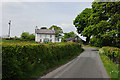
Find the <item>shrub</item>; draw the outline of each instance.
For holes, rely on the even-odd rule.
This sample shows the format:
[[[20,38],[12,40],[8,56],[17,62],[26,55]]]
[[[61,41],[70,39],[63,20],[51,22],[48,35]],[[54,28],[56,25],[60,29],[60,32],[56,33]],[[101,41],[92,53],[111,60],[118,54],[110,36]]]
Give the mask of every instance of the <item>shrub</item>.
[[[111,47],[102,47],[103,53],[107,56],[112,60],[114,61],[112,62],[120,63],[120,49],[119,48]]]
[[[80,44],[74,43],[61,43],[45,44],[33,44],[27,43],[15,44],[11,44],[7,43],[6,45],[5,42],[2,46],[2,54],[3,74],[3,80],[22,80],[28,80],[30,78],[34,78],[38,76],[42,73],[46,71],[48,69],[53,67],[57,65],[61,62],[67,59],[71,59],[73,57],[77,55],[84,50],[80,47]]]

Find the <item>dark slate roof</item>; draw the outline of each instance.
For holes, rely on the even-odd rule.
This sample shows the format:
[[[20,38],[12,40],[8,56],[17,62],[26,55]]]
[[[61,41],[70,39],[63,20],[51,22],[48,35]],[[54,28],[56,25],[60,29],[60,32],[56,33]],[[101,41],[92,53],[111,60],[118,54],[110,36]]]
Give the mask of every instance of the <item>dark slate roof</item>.
[[[44,34],[55,34],[55,31],[54,30],[44,29],[37,29],[36,28],[35,33]]]
[[[66,38],[67,41],[74,40],[74,37],[70,37],[72,38]]]
[[[67,41],[74,40],[75,40],[76,37],[78,37],[81,41],[82,39],[78,36],[76,36],[74,37],[66,38]]]

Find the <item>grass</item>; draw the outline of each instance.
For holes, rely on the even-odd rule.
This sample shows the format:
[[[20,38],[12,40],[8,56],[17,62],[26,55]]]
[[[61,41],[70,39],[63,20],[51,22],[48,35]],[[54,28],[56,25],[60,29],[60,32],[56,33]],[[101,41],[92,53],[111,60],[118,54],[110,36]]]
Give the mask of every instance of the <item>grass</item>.
[[[109,57],[108,57],[104,54],[100,53],[100,56],[105,68],[107,72],[111,78],[118,78],[118,76],[120,72],[120,66],[119,66],[111,61]]]
[[[87,45],[82,44],[82,47],[91,47],[99,50],[101,48],[99,47],[98,47]]]

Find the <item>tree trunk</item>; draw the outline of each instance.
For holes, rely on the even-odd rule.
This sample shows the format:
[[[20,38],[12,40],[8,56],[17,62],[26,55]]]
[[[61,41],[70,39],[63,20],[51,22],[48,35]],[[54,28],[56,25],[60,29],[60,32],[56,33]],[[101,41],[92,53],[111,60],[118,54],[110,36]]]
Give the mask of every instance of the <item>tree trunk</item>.
[[[89,44],[90,38],[91,37],[87,37],[86,39],[86,43]]]

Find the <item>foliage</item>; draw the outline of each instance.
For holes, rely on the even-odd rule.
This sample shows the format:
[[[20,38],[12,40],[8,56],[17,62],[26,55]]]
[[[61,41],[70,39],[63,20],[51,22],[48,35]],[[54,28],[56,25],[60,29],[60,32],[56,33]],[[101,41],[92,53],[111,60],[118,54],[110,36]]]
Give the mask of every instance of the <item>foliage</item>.
[[[16,36],[13,38],[18,39],[18,37]]]
[[[66,33],[64,33],[64,35],[61,41],[63,42],[67,42],[66,38],[69,38],[77,36],[73,31],[72,32]]]
[[[39,29],[47,29],[47,27],[42,27]]]
[[[90,45],[93,46],[100,47],[105,46],[109,46],[107,45],[112,46],[112,41],[108,40],[111,39],[109,37],[107,38],[99,37],[93,36],[90,41]]]
[[[10,40],[6,40],[6,38],[3,38],[2,41],[2,43],[35,43],[35,41],[31,40],[32,41],[28,40],[19,38],[15,39],[14,38]]]
[[[88,16],[84,21],[84,22],[81,23],[81,22],[85,16],[79,16],[84,14],[83,13],[85,10],[87,15],[88,14],[90,13],[88,11],[87,13],[86,9],[81,12],[76,18],[76,24],[75,22],[74,20],[75,26],[80,32],[77,33],[81,33],[84,36],[88,37],[90,36],[94,37],[90,40],[90,44],[97,46],[101,46],[100,47],[107,45],[107,46],[111,46],[120,47],[120,9],[119,11],[120,5],[120,1],[118,2],[93,2],[92,5],[90,16]],[[86,19],[87,23],[85,23],[85,21]],[[87,38],[86,39],[87,41]],[[98,42],[99,41],[101,42]]]
[[[22,40],[23,39],[30,40],[35,40],[35,35],[33,34],[29,34],[29,32],[23,32],[21,35]]]
[[[114,80],[115,79],[116,80],[120,80],[116,78],[119,78],[119,66],[111,61],[109,57],[104,54],[100,53],[100,56],[106,70],[110,77],[110,78]]]
[[[116,64],[120,64],[120,48],[112,47],[102,47],[99,51],[101,58],[102,61],[107,71],[111,78],[116,78],[120,78],[119,75],[119,70],[120,66]],[[118,80],[119,80],[120,79],[118,79]]]
[[[29,40],[35,40],[35,35],[34,34],[30,34],[29,36]]]
[[[117,26],[119,25],[120,17],[120,12],[119,10],[120,6],[120,2],[112,2],[114,3],[107,2],[109,3],[101,2],[93,2],[92,7],[92,15],[95,15],[94,18],[90,18],[90,20],[94,20],[93,19],[96,21],[91,21],[89,22],[94,22],[90,24],[95,26],[93,27],[94,31],[92,33],[90,32],[94,37],[95,35],[97,39],[99,38],[102,43],[101,45],[103,46],[107,44],[107,46],[114,46],[119,47],[120,43],[119,42],[119,37],[118,39],[119,35]],[[96,19],[98,20],[95,20]],[[96,42],[97,44],[97,41]]]
[[[24,32],[21,34],[21,38],[24,39],[28,39],[29,37],[29,32]]]
[[[68,38],[77,36],[73,31],[72,32],[66,33],[64,33],[64,38]]]
[[[3,69],[2,74],[3,80],[21,80],[27,80],[31,78],[35,78],[46,71],[48,69],[53,67],[66,60],[68,60],[72,58],[82,52],[83,50],[80,46],[80,44],[74,43],[57,43],[43,44],[39,44],[23,43],[12,43],[14,44],[7,43],[3,43],[2,48],[2,61]]]
[[[51,31],[54,27],[55,33],[55,38],[56,36],[59,40],[59,37],[63,36],[61,34],[63,33],[63,29],[62,31],[61,27],[53,25],[48,29],[51,29]]]
[[[90,17],[91,13],[91,9],[89,8],[87,8],[81,12],[75,19],[73,22],[73,23],[77,29],[77,31],[78,33],[83,35],[84,36],[88,38],[86,40],[88,43],[91,35],[87,36],[89,35],[84,35],[83,32],[84,29],[89,26],[89,23],[88,18]]]
[[[102,47],[103,51],[103,55],[104,54],[110,58],[111,61],[112,59],[114,63],[115,62],[119,64],[120,64],[120,48],[110,47]]]
[[[62,37],[61,42],[67,42],[67,41],[64,37],[63,39]]]

